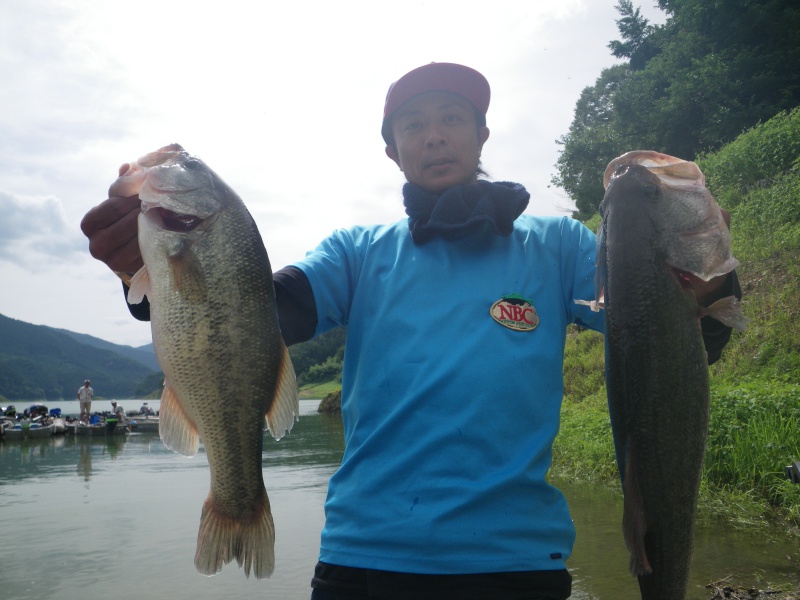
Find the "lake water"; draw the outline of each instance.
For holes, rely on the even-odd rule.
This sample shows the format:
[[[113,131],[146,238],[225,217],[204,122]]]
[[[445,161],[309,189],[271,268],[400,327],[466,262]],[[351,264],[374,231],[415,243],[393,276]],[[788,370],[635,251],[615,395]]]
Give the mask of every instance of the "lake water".
[[[328,478],[335,470],[343,451],[341,418],[316,414],[317,401],[302,400],[300,420],[289,435],[276,443],[267,435],[263,457],[264,477],[269,493],[276,530],[276,568],[270,580],[246,579],[234,562],[212,578],[196,573],[193,562],[200,511],[209,487],[209,470],[202,449],[195,458],[185,458],[164,448],[156,434],[138,433],[103,438],[56,436],[49,439],[0,443],[0,599],[140,599],[145,597],[196,600],[207,598],[270,598],[278,600],[308,600],[310,593],[309,582],[316,561]],[[618,494],[589,485],[561,484],[570,502],[579,537],[569,566],[575,580],[573,598],[587,600],[639,598],[635,581],[627,575],[628,556],[621,538],[621,498]],[[723,524],[702,520],[697,537],[690,600],[709,598],[705,584],[732,575],[750,583],[755,572],[767,582],[798,580],[797,567],[786,556],[799,557],[793,543],[774,532],[733,530]],[[54,403],[66,414],[77,414],[77,402]],[[138,409],[142,401],[120,401],[126,410]],[[94,401],[93,410],[110,410],[110,402]],[[157,410],[159,401],[149,401]]]

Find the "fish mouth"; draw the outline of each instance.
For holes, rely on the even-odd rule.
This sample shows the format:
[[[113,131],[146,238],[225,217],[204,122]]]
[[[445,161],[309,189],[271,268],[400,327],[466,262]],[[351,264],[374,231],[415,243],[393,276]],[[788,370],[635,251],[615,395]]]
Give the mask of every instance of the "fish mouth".
[[[175,212],[157,205],[149,205],[142,203],[142,212],[147,214],[156,216],[163,228],[169,231],[183,233],[192,231],[201,225],[206,220],[196,215]]]
[[[703,279],[692,273],[675,267],[669,266],[669,271],[685,292],[692,292],[696,284],[702,283]]]

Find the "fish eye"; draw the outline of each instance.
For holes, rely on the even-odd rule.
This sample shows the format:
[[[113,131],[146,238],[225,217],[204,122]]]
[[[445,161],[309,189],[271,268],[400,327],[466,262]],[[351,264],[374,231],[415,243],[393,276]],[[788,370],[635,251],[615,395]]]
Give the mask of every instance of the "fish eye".
[[[642,187],[644,187],[644,193],[647,198],[653,201],[657,200],[659,196],[659,189],[657,185],[647,184]]]
[[[198,170],[201,166],[201,162],[197,159],[193,158],[188,158],[184,164],[184,168],[191,170]]]

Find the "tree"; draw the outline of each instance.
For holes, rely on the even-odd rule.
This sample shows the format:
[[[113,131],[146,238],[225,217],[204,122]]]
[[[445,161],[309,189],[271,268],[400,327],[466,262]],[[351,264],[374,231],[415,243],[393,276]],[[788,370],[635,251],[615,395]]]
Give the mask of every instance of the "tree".
[[[622,17],[615,21],[623,41],[615,40],[609,43],[608,47],[616,58],[630,58],[630,66],[634,69],[642,68],[655,52],[655,48],[650,44],[649,39],[654,30],[647,19],[641,15],[639,7],[634,8],[631,0],[620,0],[615,7]]]
[[[713,151],[751,127],[800,104],[800,4],[795,0],[658,0],[658,5],[670,16],[664,25],[651,27],[629,0],[619,0],[617,9],[621,16],[617,23],[622,40],[608,44],[615,56],[629,59],[629,63],[603,71],[594,87],[585,89],[576,105],[575,117],[568,133],[556,142],[563,146],[552,182],[564,188],[578,207],[577,217],[584,218],[596,209],[599,182],[607,161],[626,150],[649,149],[691,160],[699,153]]]
[[[700,152],[713,150],[732,140],[746,129],[800,103],[800,7],[795,0],[721,0],[711,3],[700,0],[663,0],[660,5],[669,9],[672,15],[665,26],[655,30],[649,39],[660,50],[643,69],[632,76],[614,100],[618,118],[628,135],[636,135],[649,130],[656,149],[691,160]]]
[[[631,73],[626,65],[618,65],[603,71],[595,85],[584,89],[576,105],[574,118],[568,132],[555,142],[562,147],[556,166],[558,173],[550,181],[555,185],[564,189],[575,203],[578,211],[573,215],[583,221],[595,213],[604,193],[602,182],[602,175],[607,164],[624,150],[629,141],[621,136],[616,126],[613,99]]]

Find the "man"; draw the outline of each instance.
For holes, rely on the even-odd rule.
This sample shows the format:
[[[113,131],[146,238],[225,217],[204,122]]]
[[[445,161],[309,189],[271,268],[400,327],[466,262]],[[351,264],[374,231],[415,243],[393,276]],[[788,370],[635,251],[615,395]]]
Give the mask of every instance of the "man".
[[[90,386],[90,380],[86,379],[83,386],[77,391],[77,398],[79,402],[80,413],[79,418],[79,422],[84,422],[89,423],[91,412],[91,404],[93,397],[93,390]]]
[[[112,408],[112,416],[117,419],[117,424],[120,425],[125,426],[130,430],[130,424],[126,415],[123,407],[118,404],[116,400],[111,400]]]
[[[489,84],[480,73],[462,65],[435,62],[412,71],[394,83],[386,97],[382,130],[387,154],[405,174],[404,202],[409,218],[393,224],[337,230],[303,259],[274,276],[282,336],[291,345],[344,324],[348,327],[342,385],[342,406],[346,443],[342,464],[330,481],[320,555],[312,585],[312,599],[398,598],[563,599],[570,595],[571,579],[564,564],[572,549],[574,530],[564,497],[545,481],[559,420],[565,329],[573,322],[602,332],[603,316],[573,302],[594,297],[595,236],[577,221],[564,217],[538,218],[522,214],[530,196],[520,184],[479,180],[481,151],[490,134],[485,121],[490,99]],[[138,199],[111,198],[88,213],[82,224],[93,254],[125,278],[142,265],[134,236]],[[733,277],[716,279],[696,291],[704,304],[735,284]],[[709,356],[718,356],[730,331],[714,324],[706,335]],[[134,314],[147,319],[146,302],[131,308]]]

